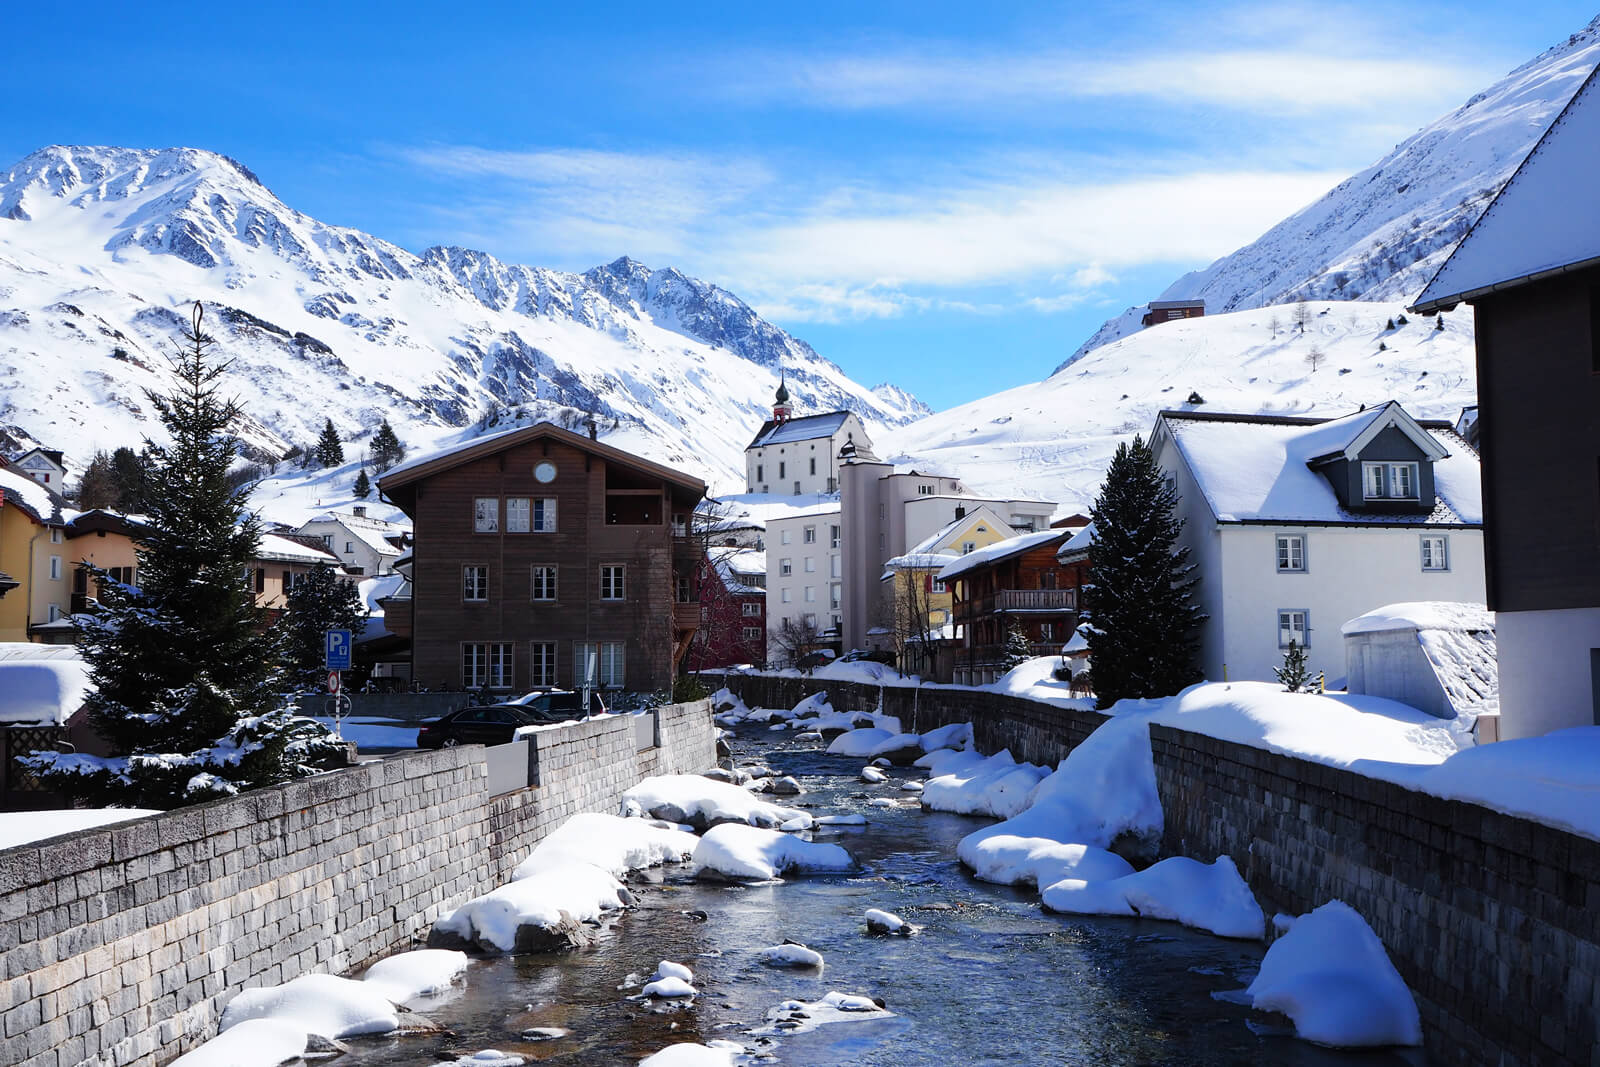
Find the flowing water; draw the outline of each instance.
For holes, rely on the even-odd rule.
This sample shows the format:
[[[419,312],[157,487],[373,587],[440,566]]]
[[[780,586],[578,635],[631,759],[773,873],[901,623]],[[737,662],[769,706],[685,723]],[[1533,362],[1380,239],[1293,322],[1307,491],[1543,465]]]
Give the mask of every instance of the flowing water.
[[[1334,1052],[1298,1042],[1278,1020],[1215,996],[1242,988],[1254,976],[1264,950],[1262,944],[1224,940],[1160,921],[1058,916],[1042,912],[1035,892],[977,883],[955,861],[956,843],[986,820],[925,812],[898,785],[921,772],[895,769],[888,784],[865,786],[854,777],[863,761],[828,756],[781,733],[746,727],[734,742],[736,756],[800,778],[805,795],[774,800],[821,814],[864,813],[866,827],[818,828],[814,838],[844,845],[861,865],[859,872],[748,886],[693,882],[678,868],[654,871],[635,889],[640,907],[621,916],[597,947],[579,952],[475,961],[458,990],[414,1005],[451,1034],[354,1040],[339,1065],[430,1065],[488,1048],[559,1065],[632,1063],[676,1040],[726,1038],[785,1065],[1160,1064],[1415,1065],[1418,1054]],[[786,1000],[816,1001],[831,989],[881,998],[893,1016],[841,1021],[803,1033],[757,1038],[769,1010]],[[702,994],[692,1006],[659,1014],[628,998],[664,958],[691,966]],[[809,945],[827,959],[822,973],[769,968],[755,954],[788,938]],[[922,928],[910,938],[867,936],[861,915],[872,906],[893,912]],[[569,1031],[555,1040],[525,1041],[522,1032],[540,1026]],[[895,808],[868,806],[873,797],[895,798]]]

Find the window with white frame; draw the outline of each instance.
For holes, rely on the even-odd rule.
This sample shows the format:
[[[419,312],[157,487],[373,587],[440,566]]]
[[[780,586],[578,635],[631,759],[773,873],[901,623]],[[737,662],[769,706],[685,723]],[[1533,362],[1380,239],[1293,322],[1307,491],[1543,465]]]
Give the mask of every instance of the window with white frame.
[[[556,685],[557,661],[557,644],[553,642],[536,642],[531,643],[530,670],[530,684],[537,686],[552,686]]]
[[[1365,462],[1362,466],[1364,495],[1366,499],[1387,499],[1414,500],[1418,498],[1418,465],[1414,463],[1399,463]]]
[[[533,565],[531,569],[531,599],[535,601],[555,601],[557,597],[557,567],[553,565]]]
[[[58,527],[50,527],[50,543],[55,544],[59,544],[63,543],[63,531]]]
[[[353,542],[349,541],[345,542],[344,552],[347,554],[353,553]]]
[[[533,512],[532,519],[532,528],[534,532],[555,532],[557,528],[557,498],[535,498],[531,503]]]
[[[792,574],[792,560],[789,558],[780,558],[779,563],[779,571],[780,575],[785,576]]]
[[[815,525],[803,527],[803,536],[802,541],[806,544],[812,544],[816,542],[816,537],[817,529]]]
[[[58,621],[62,616],[61,608],[54,604],[48,605],[48,621],[53,622]]]
[[[530,531],[531,503],[529,498],[511,497],[505,500],[506,514],[506,528],[508,533],[525,533]]]
[[[830,585],[830,610],[838,610],[841,605],[841,586],[837,583]]]
[[[1423,571],[1445,571],[1449,569],[1447,536],[1441,535],[1422,535],[1421,540],[1421,562]]]
[[[837,578],[841,577],[842,569],[841,558],[837,555],[830,556],[830,577]]]
[[[622,601],[625,597],[625,565],[619,564],[602,565],[600,569],[600,599],[610,601]]]
[[[836,524],[830,526],[830,548],[837,549],[840,547],[840,526]]]
[[[744,641],[754,641],[759,640],[762,632],[760,627],[747,626],[742,628]]]
[[[935,577],[931,577],[929,589],[931,593],[942,594],[947,592],[947,587],[945,582]]]
[[[474,502],[474,532],[498,532],[499,528],[498,520],[499,504],[498,498],[476,498]]]
[[[467,565],[462,567],[463,581],[463,601],[486,601],[488,597],[487,576],[488,567],[480,565]]]
[[[584,684],[588,668],[588,659],[591,652],[595,655],[595,673],[592,683],[602,688],[621,688],[624,683],[625,671],[624,644],[620,642],[603,642],[599,643],[575,642],[575,685]]]
[[[1306,571],[1305,544],[1305,536],[1301,534],[1278,534],[1276,538],[1276,569],[1280,572],[1302,572]]]
[[[512,645],[508,643],[462,643],[462,683],[464,689],[475,690],[487,685],[492,689],[509,689],[512,681],[513,656]]]
[[[801,483],[798,479],[793,482],[793,494],[797,496],[801,494]]]
[[[744,601],[741,606],[743,616],[748,617],[759,617],[761,614],[761,609],[762,605],[756,601]]]
[[[918,484],[918,495],[933,495],[935,490],[935,486],[930,484]]]
[[[817,625],[817,616],[813,613],[806,613],[803,618],[804,626],[808,629],[815,630]]]
[[[962,549],[962,554],[969,554],[977,549],[976,543],[972,541],[963,542]]]
[[[1286,609],[1278,611],[1279,648],[1287,648],[1292,641],[1301,649],[1309,648],[1309,635],[1308,612],[1301,609]]]

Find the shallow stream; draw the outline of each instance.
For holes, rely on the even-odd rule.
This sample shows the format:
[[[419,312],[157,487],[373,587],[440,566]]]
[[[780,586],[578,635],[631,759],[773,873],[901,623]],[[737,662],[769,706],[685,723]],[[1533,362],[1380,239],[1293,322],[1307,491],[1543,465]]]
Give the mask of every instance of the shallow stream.
[[[826,756],[816,745],[797,744],[790,733],[745,726],[734,741],[736,760],[762,762],[801,781],[804,796],[771,799],[821,815],[861,812],[868,826],[819,828],[814,838],[846,846],[862,867],[855,874],[804,878],[746,887],[693,882],[680,867],[655,872],[635,890],[639,901],[592,950],[549,956],[508,957],[474,962],[461,989],[413,1005],[452,1034],[352,1040],[341,1065],[430,1065],[492,1047],[532,1063],[627,1064],[685,1038],[736,1040],[787,1065],[1165,1064],[1415,1065],[1417,1054],[1333,1052],[1297,1041],[1276,1021],[1212,995],[1240,989],[1253,977],[1265,949],[1258,943],[1229,941],[1156,920],[1058,917],[1041,911],[1036,892],[978,883],[955,860],[956,842],[986,820],[925,812],[899,785],[923,772],[893,768],[888,784],[864,785],[855,779],[862,760]],[[830,989],[882,998],[893,1016],[827,1024],[809,1032],[759,1039],[747,1032],[767,1026],[767,1012],[785,1000],[817,1001]],[[629,998],[663,958],[693,967],[702,996],[691,1007],[657,1015]],[[821,974],[766,967],[756,953],[789,938],[821,952],[827,964]],[[870,937],[862,913],[873,906],[893,912],[922,928],[911,938]],[[570,1036],[525,1042],[523,1030],[558,1027]],[[897,801],[893,809],[868,805],[879,797]]]

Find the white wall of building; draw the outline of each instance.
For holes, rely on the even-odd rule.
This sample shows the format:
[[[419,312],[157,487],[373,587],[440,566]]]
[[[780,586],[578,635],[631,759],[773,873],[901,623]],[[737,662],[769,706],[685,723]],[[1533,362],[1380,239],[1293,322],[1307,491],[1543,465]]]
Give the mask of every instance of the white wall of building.
[[[835,617],[842,617],[842,554],[841,509],[837,506],[768,521],[766,535],[767,577],[766,603],[768,631],[777,629],[785,618],[803,622],[807,616],[813,616],[818,631],[829,631],[837,626]]]
[[[1578,726],[1600,725],[1600,710],[1596,706],[1596,654],[1600,647],[1600,608],[1579,608],[1562,610],[1499,612],[1495,614],[1500,690],[1500,736],[1503,740],[1539,736],[1555,730]]]
[[[870,442],[858,417],[851,412],[831,435],[752,448],[746,450],[747,484],[749,493],[764,493],[783,496],[795,496],[838,492],[839,451],[849,439],[861,447],[870,449]]]

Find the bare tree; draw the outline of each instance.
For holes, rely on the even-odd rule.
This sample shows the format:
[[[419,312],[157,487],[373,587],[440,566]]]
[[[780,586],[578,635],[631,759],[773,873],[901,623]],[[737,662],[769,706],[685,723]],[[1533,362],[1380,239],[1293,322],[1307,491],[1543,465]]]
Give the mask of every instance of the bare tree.
[[[1276,311],[1270,316],[1268,324],[1271,335],[1274,339],[1277,334],[1282,328],[1282,322]]]
[[[687,536],[694,547],[696,574],[678,576],[689,579],[687,583],[679,582],[680,593],[699,602],[699,625],[691,641],[685,660],[696,677],[703,670],[711,653],[728,645],[743,622],[726,606],[735,599],[725,584],[732,576],[726,565],[742,548],[736,544],[728,543],[723,534],[736,512],[732,505],[707,497],[691,515]]]
[[[896,668],[902,676],[908,673],[925,674],[932,661],[932,641],[938,628],[931,623],[933,575],[927,568],[906,568],[895,570],[885,602],[884,620],[896,657]]]
[[[1313,345],[1308,352],[1305,358],[1310,370],[1314,373],[1325,360],[1325,355],[1317,346]]]
[[[1306,327],[1311,322],[1312,314],[1308,304],[1302,301],[1295,305],[1292,315],[1292,320],[1299,333],[1304,334]]]
[[[804,617],[798,618],[786,617],[768,631],[769,660],[792,667],[806,654],[821,645],[821,634],[814,622],[807,621]]]

